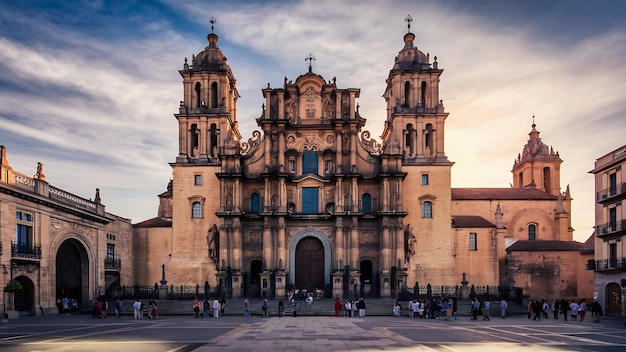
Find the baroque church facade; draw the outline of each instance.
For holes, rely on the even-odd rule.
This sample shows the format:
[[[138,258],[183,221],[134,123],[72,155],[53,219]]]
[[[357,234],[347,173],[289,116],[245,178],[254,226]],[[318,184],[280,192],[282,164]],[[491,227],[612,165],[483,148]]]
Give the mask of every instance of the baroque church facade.
[[[257,296],[284,296],[292,288],[321,292],[328,296],[364,295],[386,297],[397,296],[402,288],[418,284],[457,285],[466,279],[470,284],[496,286],[517,285],[513,276],[522,266],[512,267],[507,260],[507,248],[516,242],[533,241],[572,242],[570,187],[561,193],[559,154],[543,143],[534,122],[526,145],[514,162],[512,188],[451,188],[452,163],[445,154],[445,123],[448,116],[438,90],[443,69],[415,45],[415,35],[409,30],[390,70],[384,95],[387,114],[380,142],[372,138],[357,104],[361,89],[340,87],[336,78],[327,80],[310,69],[292,81],[285,78],[283,86],[261,88],[264,102],[260,116],[256,118],[258,128],[246,142],[239,133],[237,109],[238,95],[235,76],[218,44],[218,35],[208,34],[208,45],[180,69],[184,93],[175,117],[178,122],[178,154],[171,164],[173,175],[166,192],[160,195],[159,216],[133,225],[134,271],[135,284],[150,285],[166,275],[172,284],[201,286],[205,281],[230,297]],[[568,290],[557,294],[575,296],[570,281]]]

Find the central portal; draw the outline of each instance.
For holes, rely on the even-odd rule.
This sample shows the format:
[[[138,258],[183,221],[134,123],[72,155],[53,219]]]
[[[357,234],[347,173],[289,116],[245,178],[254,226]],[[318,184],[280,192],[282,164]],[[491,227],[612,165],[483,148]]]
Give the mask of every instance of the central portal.
[[[324,247],[320,240],[314,237],[306,237],[298,242],[295,255],[295,285],[299,288],[308,290],[308,292],[313,292],[324,289]]]

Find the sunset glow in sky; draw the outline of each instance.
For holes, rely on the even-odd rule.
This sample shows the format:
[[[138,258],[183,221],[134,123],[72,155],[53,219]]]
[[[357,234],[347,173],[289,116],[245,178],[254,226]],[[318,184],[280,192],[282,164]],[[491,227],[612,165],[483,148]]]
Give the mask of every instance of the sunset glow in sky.
[[[407,29],[404,19],[410,13],[416,47],[436,58],[443,71],[439,92],[449,116],[446,122],[446,154],[452,162],[452,187],[510,187],[513,162],[526,143],[534,116],[541,138],[562,156],[561,186],[569,185],[573,199],[572,213],[575,240],[584,241],[592,233],[594,222],[594,191],[592,170],[595,159],[626,143],[626,1],[465,1],[461,0],[335,1],[202,1],[198,0],[128,1],[0,1],[0,144],[6,146],[10,165],[19,172],[34,175],[37,163],[42,161],[48,183],[85,198],[93,198],[98,187],[107,211],[139,222],[157,215],[158,195],[165,191],[178,150],[178,126],[174,117],[183,94],[180,74],[185,59],[205,48],[211,17],[216,18],[215,33],[234,73],[241,98],[238,102],[238,122],[245,141],[252,135],[264,101],[260,90],[268,86],[281,87],[286,76],[291,81],[307,71],[306,55],[315,55],[313,71],[328,80],[336,77],[338,88],[361,88],[360,115],[367,119],[366,129],[379,141],[386,115],[383,94],[386,80]]]

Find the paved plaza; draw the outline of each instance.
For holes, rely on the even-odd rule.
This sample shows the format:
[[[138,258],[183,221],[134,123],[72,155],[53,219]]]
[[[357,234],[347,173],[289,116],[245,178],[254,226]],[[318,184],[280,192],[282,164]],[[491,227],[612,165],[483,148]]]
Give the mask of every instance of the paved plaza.
[[[162,316],[157,320],[134,320],[130,317],[95,319],[83,314],[68,315],[51,315],[40,317],[25,317],[0,325],[0,351],[165,351],[178,352],[189,351],[202,352],[225,351],[375,351],[383,350],[400,351],[620,351],[626,350],[626,330],[622,321],[605,319],[603,323],[562,321],[548,319],[536,322],[520,316],[503,319],[495,317],[488,321],[471,321],[466,316],[456,321],[411,319],[407,317],[368,316],[363,318],[307,317],[245,317],[227,316],[216,318],[195,318],[191,316]]]

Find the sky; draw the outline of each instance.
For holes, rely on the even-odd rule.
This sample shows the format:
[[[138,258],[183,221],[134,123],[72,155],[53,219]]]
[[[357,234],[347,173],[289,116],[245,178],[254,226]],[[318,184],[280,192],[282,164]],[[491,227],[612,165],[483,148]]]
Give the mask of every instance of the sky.
[[[215,33],[237,80],[239,126],[245,141],[251,136],[264,101],[261,91],[269,82],[274,89],[308,71],[305,58],[310,52],[316,57],[312,70],[329,80],[336,76],[338,88],[360,88],[360,114],[368,120],[365,128],[379,142],[386,116],[383,94],[386,80],[407,31],[406,15],[412,16],[411,31],[416,35],[415,46],[437,59],[442,73],[439,92],[448,113],[445,134],[445,153],[452,162],[452,187],[511,187],[513,162],[526,143],[534,119],[543,142],[561,154],[561,188],[569,187],[573,198],[572,219],[575,240],[584,241],[592,234],[594,222],[594,179],[590,172],[596,159],[626,144],[626,1],[483,0],[379,1],[370,0],[232,1],[170,0],[154,1],[22,1],[0,0],[0,144],[5,146],[12,169],[32,176],[39,161],[49,184],[85,198],[93,198],[97,187],[108,212],[139,222],[157,216],[158,194],[165,191],[178,150],[178,129],[175,117],[183,92],[179,71],[187,58],[204,50],[212,16],[216,19]]]

